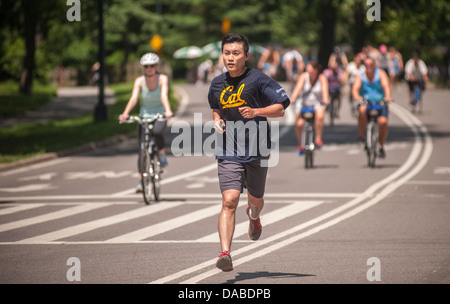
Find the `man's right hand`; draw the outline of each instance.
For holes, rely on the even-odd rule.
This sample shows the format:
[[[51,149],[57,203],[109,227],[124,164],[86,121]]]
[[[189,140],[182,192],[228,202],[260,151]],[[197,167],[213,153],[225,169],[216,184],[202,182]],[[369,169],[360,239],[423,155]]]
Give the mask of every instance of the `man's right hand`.
[[[220,120],[216,120],[214,123],[214,127],[217,133],[222,134],[225,132],[225,123],[221,118]]]

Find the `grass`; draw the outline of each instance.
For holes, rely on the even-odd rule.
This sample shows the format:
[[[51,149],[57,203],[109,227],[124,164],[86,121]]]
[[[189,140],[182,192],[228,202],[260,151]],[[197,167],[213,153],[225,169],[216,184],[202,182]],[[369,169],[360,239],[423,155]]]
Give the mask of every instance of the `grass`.
[[[19,86],[17,82],[7,81],[9,82],[0,83],[0,119],[19,115],[29,110],[34,110],[38,109],[52,98],[56,96],[57,89],[52,86],[47,86],[36,83],[33,86],[33,94],[26,96],[18,94]]]
[[[133,83],[127,83],[123,84],[116,84],[108,86],[115,92],[116,104],[108,106],[108,120],[105,122],[95,122],[92,114],[61,120],[45,123],[28,123],[0,129],[0,163],[7,163],[34,156],[51,152],[59,152],[66,149],[105,139],[122,134],[127,134],[136,129],[135,124],[125,124],[119,125],[117,118],[122,113],[131,94]],[[175,108],[177,102],[174,97],[171,89],[170,99],[172,107]],[[138,115],[138,107],[135,107],[132,114]]]

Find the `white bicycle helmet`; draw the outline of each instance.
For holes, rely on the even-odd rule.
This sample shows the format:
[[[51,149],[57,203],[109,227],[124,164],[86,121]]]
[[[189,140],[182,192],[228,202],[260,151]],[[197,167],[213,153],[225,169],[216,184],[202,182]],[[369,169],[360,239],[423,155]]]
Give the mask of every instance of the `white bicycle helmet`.
[[[151,65],[159,63],[159,56],[153,53],[147,53],[142,56],[140,61],[141,65]]]

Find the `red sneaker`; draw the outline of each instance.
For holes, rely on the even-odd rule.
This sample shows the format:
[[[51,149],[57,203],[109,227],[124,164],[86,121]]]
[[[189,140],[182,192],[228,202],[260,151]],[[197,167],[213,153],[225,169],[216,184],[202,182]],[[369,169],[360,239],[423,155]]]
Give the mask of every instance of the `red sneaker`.
[[[220,269],[225,272],[234,270],[233,269],[232,261],[231,257],[229,249],[228,251],[224,251],[218,256],[219,258],[216,263],[216,267]]]
[[[323,141],[321,140],[316,140],[315,144],[317,148],[321,148],[323,144]]]
[[[248,231],[250,239],[255,241],[259,239],[262,232],[262,227],[259,216],[257,220],[252,220],[249,214],[249,206],[247,206],[246,211],[250,221],[249,225],[249,229]]]

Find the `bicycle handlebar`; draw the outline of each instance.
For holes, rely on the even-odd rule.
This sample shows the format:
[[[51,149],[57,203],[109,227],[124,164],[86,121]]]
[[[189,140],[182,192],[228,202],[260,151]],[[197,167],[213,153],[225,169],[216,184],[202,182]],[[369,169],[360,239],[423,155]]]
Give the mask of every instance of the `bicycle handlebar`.
[[[368,98],[363,98],[363,100],[358,102],[357,103],[357,104],[362,105],[372,104],[376,104],[378,102],[369,101]],[[383,106],[387,103],[384,99],[383,99],[378,103]],[[393,99],[392,100],[393,102]]]
[[[138,116],[129,116],[127,120],[123,121],[118,120],[120,124],[127,123],[132,123],[136,122],[140,124],[145,123],[150,123],[150,124],[161,118],[164,118],[164,115],[159,113],[154,116],[155,117],[149,118],[141,118]]]

